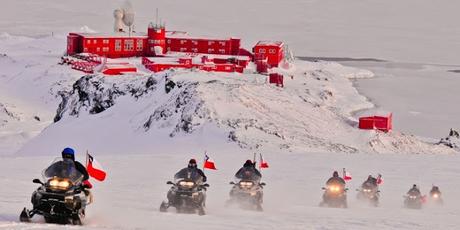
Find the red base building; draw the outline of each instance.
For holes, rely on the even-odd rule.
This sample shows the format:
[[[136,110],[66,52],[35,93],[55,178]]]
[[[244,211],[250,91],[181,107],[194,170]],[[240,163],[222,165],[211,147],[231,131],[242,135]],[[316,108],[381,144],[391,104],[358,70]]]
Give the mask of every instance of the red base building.
[[[207,60],[197,64],[192,64],[192,67],[209,71],[225,70],[222,72],[241,72],[247,65],[249,61],[255,61],[259,70],[260,68],[265,74],[268,68],[277,67],[284,58],[284,44],[281,42],[272,42],[264,41],[258,42],[253,49],[254,54],[240,47],[241,41],[239,38],[218,38],[190,37],[184,32],[167,32],[164,25],[150,24],[146,33],[133,33],[129,34],[125,33],[101,34],[85,33],[69,33],[67,40],[67,55],[71,56],[80,53],[87,53],[108,58],[147,57],[170,57],[177,53],[187,54],[191,55],[202,54],[206,55]],[[151,70],[156,72],[171,68],[189,68],[185,65],[179,60],[172,62],[158,60],[153,62],[143,60],[143,63],[147,62]]]

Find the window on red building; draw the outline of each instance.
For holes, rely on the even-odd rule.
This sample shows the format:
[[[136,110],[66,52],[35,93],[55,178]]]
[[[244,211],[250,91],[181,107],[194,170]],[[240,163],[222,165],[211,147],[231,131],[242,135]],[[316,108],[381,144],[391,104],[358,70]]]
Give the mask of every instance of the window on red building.
[[[128,39],[124,41],[124,51],[133,51],[134,49],[134,41],[132,39]]]
[[[115,40],[115,51],[121,51],[121,41],[122,40],[119,39]]]
[[[138,51],[142,51],[143,49],[143,42],[140,38],[138,41],[137,39],[137,43],[136,50]]]

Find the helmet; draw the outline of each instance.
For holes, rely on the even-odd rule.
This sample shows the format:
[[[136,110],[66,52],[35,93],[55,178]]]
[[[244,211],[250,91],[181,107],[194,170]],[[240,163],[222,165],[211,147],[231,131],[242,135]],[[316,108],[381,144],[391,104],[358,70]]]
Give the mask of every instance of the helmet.
[[[74,161],[75,159],[75,152],[72,148],[68,147],[66,148],[62,151],[62,158],[66,159],[70,159]]]
[[[194,159],[190,159],[188,165],[189,168],[196,168],[197,166],[196,160]]]
[[[339,177],[339,175],[337,171],[334,171],[333,173],[333,177]]]
[[[254,166],[253,165],[253,164],[251,160],[246,160],[243,166],[244,167]]]

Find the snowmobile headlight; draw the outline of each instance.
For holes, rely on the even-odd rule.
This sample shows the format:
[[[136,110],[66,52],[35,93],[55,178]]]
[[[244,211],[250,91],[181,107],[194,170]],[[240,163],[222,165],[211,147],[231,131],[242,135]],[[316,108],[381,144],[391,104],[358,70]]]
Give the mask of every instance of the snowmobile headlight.
[[[54,178],[49,181],[49,185],[53,188],[63,190],[65,190],[69,188],[71,184],[68,180],[60,180],[56,178]]]
[[[416,196],[412,195],[410,195],[409,198],[412,199],[416,199]]]
[[[439,194],[435,193],[434,195],[433,193],[433,198],[437,199],[438,197],[439,199]]]
[[[57,187],[59,183],[59,180],[55,179],[53,179],[49,181],[49,185],[53,187]]]
[[[194,182],[188,181],[180,181],[179,184],[181,187],[185,187],[190,188],[194,186],[195,184]]]
[[[253,182],[249,181],[242,181],[239,183],[241,187],[245,188],[249,188],[253,186]]]
[[[339,192],[340,191],[340,187],[338,186],[330,186],[329,189],[331,192]]]

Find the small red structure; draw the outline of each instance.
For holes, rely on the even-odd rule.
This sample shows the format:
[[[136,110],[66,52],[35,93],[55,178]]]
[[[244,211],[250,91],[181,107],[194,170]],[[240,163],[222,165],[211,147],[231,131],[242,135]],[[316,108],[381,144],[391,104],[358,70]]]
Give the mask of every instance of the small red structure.
[[[278,67],[279,63],[284,59],[284,46],[283,42],[278,42],[280,41],[275,42],[269,41],[260,41],[254,46],[253,50],[254,54],[254,58],[256,61],[259,60],[266,60],[270,68],[271,67]]]
[[[284,78],[282,74],[274,73],[270,73],[269,76],[269,83],[271,84],[275,84],[279,87],[284,87]]]
[[[359,128],[362,129],[375,129],[386,132],[392,130],[392,113],[388,114],[390,115],[384,116],[380,116],[360,117],[359,120]]]
[[[128,63],[113,63],[109,64],[105,64],[101,72],[104,74],[109,75],[120,75],[124,73],[133,73],[137,72],[137,68],[133,65]]]

